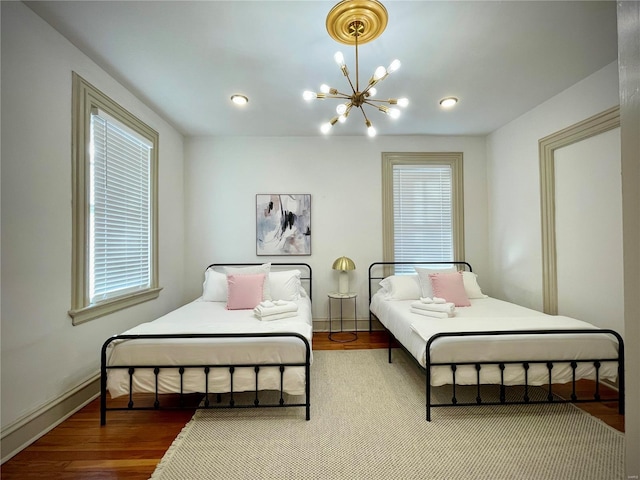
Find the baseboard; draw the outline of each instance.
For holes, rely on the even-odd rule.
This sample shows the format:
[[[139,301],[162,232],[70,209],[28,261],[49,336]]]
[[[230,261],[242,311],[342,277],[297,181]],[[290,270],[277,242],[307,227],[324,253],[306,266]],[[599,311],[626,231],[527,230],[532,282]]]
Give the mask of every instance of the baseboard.
[[[98,397],[100,389],[100,376],[97,374],[63,395],[3,428],[0,440],[0,447],[1,463],[4,463],[64,421],[73,414]],[[95,422],[100,422],[98,417]]]
[[[329,332],[329,319],[313,319],[313,332]],[[357,331],[369,331],[369,319],[367,318],[357,319]],[[354,319],[343,320],[342,330],[346,331],[354,331]],[[372,330],[383,330],[382,326],[375,317],[371,324]],[[332,331],[337,331],[340,327],[340,322],[334,319],[332,323]]]

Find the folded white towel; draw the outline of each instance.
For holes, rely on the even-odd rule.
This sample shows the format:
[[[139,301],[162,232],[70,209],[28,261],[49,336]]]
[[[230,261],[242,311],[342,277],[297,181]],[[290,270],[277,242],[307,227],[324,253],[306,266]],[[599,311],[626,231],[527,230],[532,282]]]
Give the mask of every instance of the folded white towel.
[[[428,304],[417,301],[411,303],[411,307],[417,309],[439,312],[443,312],[452,317],[455,312],[455,304],[449,302],[442,304],[434,304],[436,303]]]
[[[289,312],[297,312],[298,306],[295,302],[290,302],[284,301],[285,303],[276,304],[274,301],[272,306],[263,306],[262,302],[254,308],[254,312],[257,316],[262,317],[277,314]],[[283,301],[276,301],[279,302],[283,302]]]
[[[411,307],[411,312],[414,313],[425,316],[436,318],[448,318],[450,315],[445,312],[439,312],[430,310],[422,309]]]
[[[279,313],[268,315],[261,316],[256,314],[256,317],[263,321],[269,321],[281,319],[286,318],[293,317],[297,315],[297,311],[293,311],[291,312],[287,312]]]
[[[434,303],[433,299],[430,297],[420,297],[420,301],[421,303],[430,304]]]

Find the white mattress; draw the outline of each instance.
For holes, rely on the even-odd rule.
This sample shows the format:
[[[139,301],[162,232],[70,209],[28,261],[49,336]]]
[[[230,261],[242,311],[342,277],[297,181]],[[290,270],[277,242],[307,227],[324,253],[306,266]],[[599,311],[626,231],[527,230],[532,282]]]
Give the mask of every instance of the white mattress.
[[[457,307],[455,316],[443,319],[423,316],[410,311],[410,306],[415,300],[396,301],[386,300],[380,293],[372,297],[371,310],[382,323],[422,366],[426,367],[426,341],[435,334],[441,332],[503,330],[556,329],[596,329],[597,327],[585,322],[567,317],[547,315],[540,312],[493,298],[471,299],[471,307]],[[530,360],[612,359],[617,357],[617,342],[612,335],[532,335],[492,337],[488,336],[457,338],[448,337],[434,341],[431,347],[431,363],[446,362]],[[531,364],[528,374],[528,385],[541,385],[549,383],[548,370],[545,365]],[[524,369],[519,365],[507,365],[504,371],[505,385],[524,384]],[[456,373],[456,383],[461,385],[478,383],[474,366],[458,366]],[[432,385],[437,386],[452,383],[452,373],[449,367],[437,366],[432,368]],[[565,383],[572,380],[572,371],[569,364],[555,364],[552,370],[552,383]],[[481,372],[481,384],[500,383],[500,369],[496,366],[483,366]],[[603,362],[599,374],[600,378],[615,381],[617,374],[617,362]],[[595,378],[595,368],[592,363],[578,363],[576,378]]]
[[[116,341],[108,346],[107,365],[200,365],[233,364],[305,363],[306,347],[301,339],[293,337],[256,338],[131,340]],[[130,334],[232,333],[294,332],[303,335],[311,346],[312,338],[312,326],[311,303],[306,295],[297,301],[299,315],[279,320],[263,321],[254,316],[253,310],[227,310],[224,302],[209,302],[198,299],[153,321],[139,325],[123,333]],[[294,395],[305,394],[305,367],[287,367],[284,373],[284,392]],[[129,376],[126,369],[109,369],[107,387],[112,398],[129,393]],[[205,376],[203,368],[185,370],[182,389],[184,393],[205,392]],[[256,389],[254,368],[235,368],[233,379],[233,391],[248,391]],[[209,374],[208,392],[230,392],[231,381],[228,369],[212,369]],[[133,392],[155,392],[155,377],[152,369],[136,369],[133,381]],[[159,374],[159,393],[174,393],[180,391],[180,377],[177,369],[164,369]],[[280,390],[280,373],[277,367],[262,367],[259,374],[259,390]]]

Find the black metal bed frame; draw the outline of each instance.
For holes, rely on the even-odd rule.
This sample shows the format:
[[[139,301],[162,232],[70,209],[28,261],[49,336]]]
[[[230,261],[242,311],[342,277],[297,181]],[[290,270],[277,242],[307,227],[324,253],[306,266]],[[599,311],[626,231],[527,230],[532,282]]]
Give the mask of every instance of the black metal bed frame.
[[[292,332],[266,332],[262,333],[177,334],[126,334],[114,335],[105,341],[101,349],[101,367],[100,424],[105,426],[107,411],[126,410],[194,409],[268,408],[305,407],[306,420],[310,420],[310,379],[311,345],[303,335]],[[160,365],[107,365],[107,349],[113,341],[152,339],[194,339],[273,338],[298,338],[305,347],[305,362],[259,363]],[[129,376],[129,399],[126,407],[109,407],[107,399],[107,380],[108,370],[127,369]],[[133,388],[133,376],[137,370],[153,370],[155,378],[155,386],[153,406],[135,406]],[[305,367],[305,387],[304,402],[286,403],[284,388],[284,375],[286,368]],[[178,371],[180,378],[180,391],[176,392],[179,396],[178,407],[165,407],[161,405],[158,378],[160,373],[168,370]],[[204,381],[202,388],[203,401],[196,406],[186,407],[184,401],[186,395],[183,391],[183,375],[187,369],[201,370],[204,374]],[[265,402],[260,400],[259,375],[262,368],[275,367],[279,369],[280,375],[279,398],[276,403]],[[251,391],[254,399],[249,403],[239,403],[236,395],[243,392],[234,392],[233,377],[236,368],[253,368],[255,375],[255,389]],[[230,392],[209,392],[209,374],[216,369],[227,369],[230,377]],[[307,263],[271,263],[275,268],[302,267],[309,273],[301,275],[301,281],[305,281],[305,287],[311,300],[312,296],[312,269]],[[211,264],[207,268],[231,266],[249,266],[260,265],[255,263],[225,263],[223,264]],[[222,394],[229,394],[229,403],[222,403]],[[209,397],[213,394],[217,395],[214,404]]]
[[[431,422],[431,408],[442,407],[489,405],[536,404],[551,403],[589,403],[606,401],[601,398],[599,373],[602,362],[617,362],[618,370],[618,397],[605,399],[608,403],[618,401],[618,411],[622,416],[625,411],[624,341],[616,331],[609,329],[588,329],[562,330],[553,329],[549,330],[512,330],[490,331],[444,332],[433,335],[426,343],[426,360],[424,368],[400,342],[396,342],[426,375],[426,420]],[[431,357],[431,347],[434,342],[442,338],[461,337],[532,335],[599,335],[606,334],[614,336],[618,343],[618,356],[614,358],[567,360],[550,359],[540,360],[521,360],[469,362],[432,362]],[[452,395],[450,403],[433,403],[431,399],[431,367],[448,366],[452,373]],[[459,366],[473,366],[476,371],[476,382],[473,386],[476,391],[475,402],[459,402],[456,393],[456,371]],[[507,400],[504,379],[504,371],[507,365],[521,365],[524,373],[524,391],[521,400]],[[548,372],[547,394],[545,400],[534,400],[529,395],[528,371],[531,365],[544,364]],[[498,401],[486,401],[481,398],[481,371],[484,366],[498,366],[501,376]],[[595,370],[595,382],[593,398],[578,398],[576,392],[576,371],[578,364],[593,363]],[[553,394],[552,370],[556,364],[570,365],[572,372],[572,392],[567,400]],[[381,265],[392,267],[396,265],[453,264],[462,265],[473,271],[467,262],[376,262],[369,266],[369,303],[372,297],[372,282],[384,278],[371,276],[373,269]],[[385,326],[388,336],[388,362],[392,363],[392,351],[394,336]],[[373,314],[370,310],[370,329]]]

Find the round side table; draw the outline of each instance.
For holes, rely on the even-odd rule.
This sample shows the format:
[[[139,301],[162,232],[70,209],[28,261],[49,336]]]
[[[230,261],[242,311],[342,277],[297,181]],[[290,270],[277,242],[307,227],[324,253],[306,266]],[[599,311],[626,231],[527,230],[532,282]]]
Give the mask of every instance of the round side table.
[[[330,292],[328,294],[329,308],[329,340],[344,343],[353,341],[358,338],[357,331],[357,293],[353,292],[344,293]],[[343,326],[344,316],[343,303],[348,300],[353,300],[353,309],[354,331],[344,331]],[[339,299],[340,307],[339,311],[340,329],[333,332],[333,324],[332,303]]]

